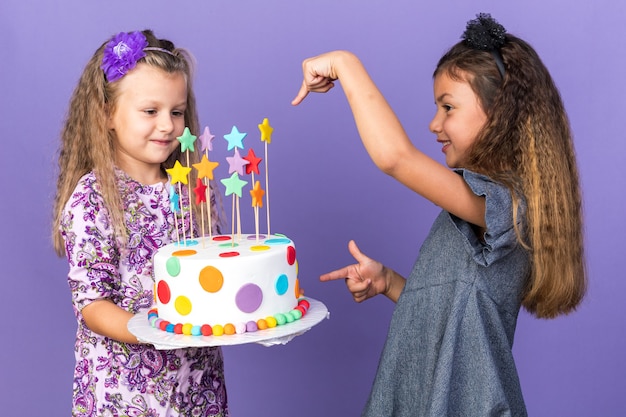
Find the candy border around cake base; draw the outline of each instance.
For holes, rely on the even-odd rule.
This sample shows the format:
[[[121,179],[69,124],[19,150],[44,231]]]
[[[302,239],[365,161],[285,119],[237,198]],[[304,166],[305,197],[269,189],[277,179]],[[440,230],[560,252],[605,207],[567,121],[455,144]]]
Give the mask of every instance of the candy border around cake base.
[[[191,336],[166,332],[153,327],[148,320],[148,311],[138,313],[129,321],[128,326],[129,331],[138,338],[140,342],[153,344],[155,348],[160,350],[192,347],[221,346],[257,343],[267,346],[287,343],[295,337],[301,335],[331,315],[326,306],[320,301],[305,296],[310,303],[310,307],[306,315],[294,322],[258,331],[239,334],[216,336]]]

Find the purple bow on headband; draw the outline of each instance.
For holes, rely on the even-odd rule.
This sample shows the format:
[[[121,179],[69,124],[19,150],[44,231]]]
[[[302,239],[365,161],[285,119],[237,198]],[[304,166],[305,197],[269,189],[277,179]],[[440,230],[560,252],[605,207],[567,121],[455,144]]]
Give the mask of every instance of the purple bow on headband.
[[[148,41],[143,33],[137,31],[129,33],[125,32],[121,32],[116,35],[107,43],[103,52],[103,58],[101,68],[104,72],[108,82],[116,81],[136,66],[137,61],[145,56],[144,48],[148,46]]]

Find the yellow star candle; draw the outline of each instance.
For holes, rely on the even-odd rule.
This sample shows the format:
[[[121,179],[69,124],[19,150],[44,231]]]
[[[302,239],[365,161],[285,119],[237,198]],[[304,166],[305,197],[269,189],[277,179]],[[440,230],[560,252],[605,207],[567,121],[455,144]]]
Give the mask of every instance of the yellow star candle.
[[[191,168],[182,166],[180,161],[175,161],[174,167],[164,170],[170,175],[170,182],[172,185],[172,193],[175,184],[178,184],[178,195],[182,197],[182,189],[180,183],[187,184],[187,176],[191,170]],[[176,229],[176,237],[180,243],[180,237],[178,233],[178,221],[176,215],[176,211],[174,211],[174,222]],[[181,219],[184,225],[184,213],[181,201],[179,201],[180,207],[180,213]],[[183,240],[185,240],[185,229],[183,226]]]
[[[188,184],[188,175],[192,168],[182,166],[182,164],[177,160],[174,165],[174,167],[166,170],[170,177],[171,184],[178,184],[176,183]]]
[[[270,228],[270,212],[269,195],[268,154],[268,144],[271,143],[271,137],[273,132],[273,128],[269,123],[268,118],[264,118],[263,122],[257,126],[261,133],[261,141],[265,144],[264,148],[265,152],[265,172],[266,194],[266,202],[267,224],[268,235],[272,234],[271,233]]]

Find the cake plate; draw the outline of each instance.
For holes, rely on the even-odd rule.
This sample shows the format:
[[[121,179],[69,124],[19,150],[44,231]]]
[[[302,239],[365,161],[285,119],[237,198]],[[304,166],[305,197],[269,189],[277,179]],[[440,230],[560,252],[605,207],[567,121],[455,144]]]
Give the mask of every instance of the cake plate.
[[[129,321],[128,326],[129,331],[138,338],[140,342],[153,344],[155,348],[160,350],[192,347],[221,346],[257,343],[265,346],[284,345],[297,336],[301,335],[326,318],[329,318],[330,314],[326,306],[320,301],[307,297],[306,300],[310,303],[310,307],[305,315],[300,319],[290,323],[258,331],[239,334],[216,336],[194,336],[170,333],[155,328],[148,322],[148,311],[138,313]]]

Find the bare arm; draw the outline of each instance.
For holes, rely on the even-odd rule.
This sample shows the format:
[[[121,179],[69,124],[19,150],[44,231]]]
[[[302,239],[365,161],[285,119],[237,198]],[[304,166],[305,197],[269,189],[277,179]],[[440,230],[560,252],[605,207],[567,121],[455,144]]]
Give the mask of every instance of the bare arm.
[[[408,137],[397,117],[356,56],[346,51],[335,51],[303,61],[304,80],[301,89],[291,104],[297,105],[311,92],[326,92],[332,88],[336,79],[340,81],[354,117],[362,141],[369,155],[377,167],[403,184],[447,211],[471,223],[484,227],[485,202],[483,198],[475,195],[461,177],[415,148]]]
[[[137,344],[139,342],[135,336],[128,330],[127,326],[129,321],[133,316],[133,314],[119,307],[109,300],[102,299],[93,302],[83,308],[81,312],[86,323],[90,330],[99,334],[121,342]]]

